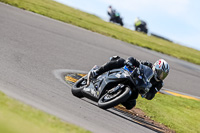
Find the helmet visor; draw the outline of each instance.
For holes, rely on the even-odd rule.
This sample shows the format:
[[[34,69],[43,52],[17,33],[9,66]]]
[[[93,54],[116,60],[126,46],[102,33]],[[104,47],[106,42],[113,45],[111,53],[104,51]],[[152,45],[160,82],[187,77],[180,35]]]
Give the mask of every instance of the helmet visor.
[[[157,78],[160,80],[164,80],[167,76],[169,71],[166,70],[165,72],[161,70],[157,70],[156,73],[157,71]]]

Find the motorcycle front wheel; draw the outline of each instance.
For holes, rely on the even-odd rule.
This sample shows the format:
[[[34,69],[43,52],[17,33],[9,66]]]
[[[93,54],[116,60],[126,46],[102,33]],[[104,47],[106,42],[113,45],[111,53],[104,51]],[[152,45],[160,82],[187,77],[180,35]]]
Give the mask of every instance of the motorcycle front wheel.
[[[131,95],[131,91],[129,87],[125,87],[121,89],[114,93],[107,93],[102,96],[98,101],[98,106],[103,109],[107,109],[115,106],[126,101],[130,96]]]
[[[87,79],[86,81],[87,77],[86,76],[81,78],[72,86],[72,90],[71,91],[74,96],[81,98],[83,97],[82,91],[85,85],[86,87],[87,83]]]

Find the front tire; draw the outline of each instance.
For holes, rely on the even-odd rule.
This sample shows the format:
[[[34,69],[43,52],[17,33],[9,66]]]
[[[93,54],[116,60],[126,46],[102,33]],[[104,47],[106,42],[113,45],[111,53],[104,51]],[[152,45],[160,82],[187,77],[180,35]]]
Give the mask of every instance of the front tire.
[[[99,100],[98,102],[98,106],[103,109],[107,109],[115,106],[126,101],[130,96],[131,95],[131,91],[129,87],[126,87],[119,90],[121,91],[119,93],[118,91],[115,95],[114,93],[114,96],[110,94],[107,93],[102,96]]]
[[[81,78],[72,86],[72,90],[71,91],[73,95],[79,98],[82,98],[83,96],[82,91],[84,87],[85,87],[87,83],[86,76]]]

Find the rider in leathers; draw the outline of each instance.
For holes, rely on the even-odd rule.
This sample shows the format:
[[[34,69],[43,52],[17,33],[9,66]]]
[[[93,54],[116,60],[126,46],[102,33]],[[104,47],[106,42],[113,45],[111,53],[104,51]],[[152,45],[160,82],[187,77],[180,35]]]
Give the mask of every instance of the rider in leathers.
[[[115,9],[114,11],[111,5],[110,7],[109,5],[108,10],[107,12],[110,17],[110,21],[113,21],[115,17]]]
[[[114,56],[112,57],[111,57],[110,61],[105,64],[96,70],[92,71],[89,72],[88,76],[88,80],[92,79],[90,78],[95,78],[107,71],[114,69],[120,68],[126,66],[124,65],[128,65],[132,67],[132,68],[137,67],[139,67],[140,63],[149,67],[153,69],[154,73],[154,78],[151,78],[150,83],[151,81],[152,86],[148,92],[144,95],[142,96],[149,100],[152,100],[157,92],[163,87],[163,79],[168,75],[169,71],[169,66],[167,62],[165,60],[161,59],[157,61],[156,61],[154,65],[151,63],[147,61],[143,62],[139,62],[138,60],[133,57],[130,57],[126,60],[118,56]],[[121,104],[126,107],[126,109],[130,110],[131,109],[136,105],[136,100],[138,97],[139,92],[137,91],[135,92],[133,92],[131,96],[131,97],[125,102]]]

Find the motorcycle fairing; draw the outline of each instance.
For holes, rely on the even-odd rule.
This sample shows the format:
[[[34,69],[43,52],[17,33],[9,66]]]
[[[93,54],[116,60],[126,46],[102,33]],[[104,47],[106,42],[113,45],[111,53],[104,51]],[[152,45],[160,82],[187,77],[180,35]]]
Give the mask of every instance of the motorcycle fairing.
[[[127,77],[126,70],[124,73],[124,70],[120,68],[121,69],[115,69],[107,72],[101,75],[96,79],[94,79],[94,80],[90,82],[89,86],[83,88],[85,89],[83,89],[84,93],[86,93],[91,97],[95,98],[97,100],[102,96],[107,89],[110,89],[116,86],[120,83],[128,79],[125,77]]]

